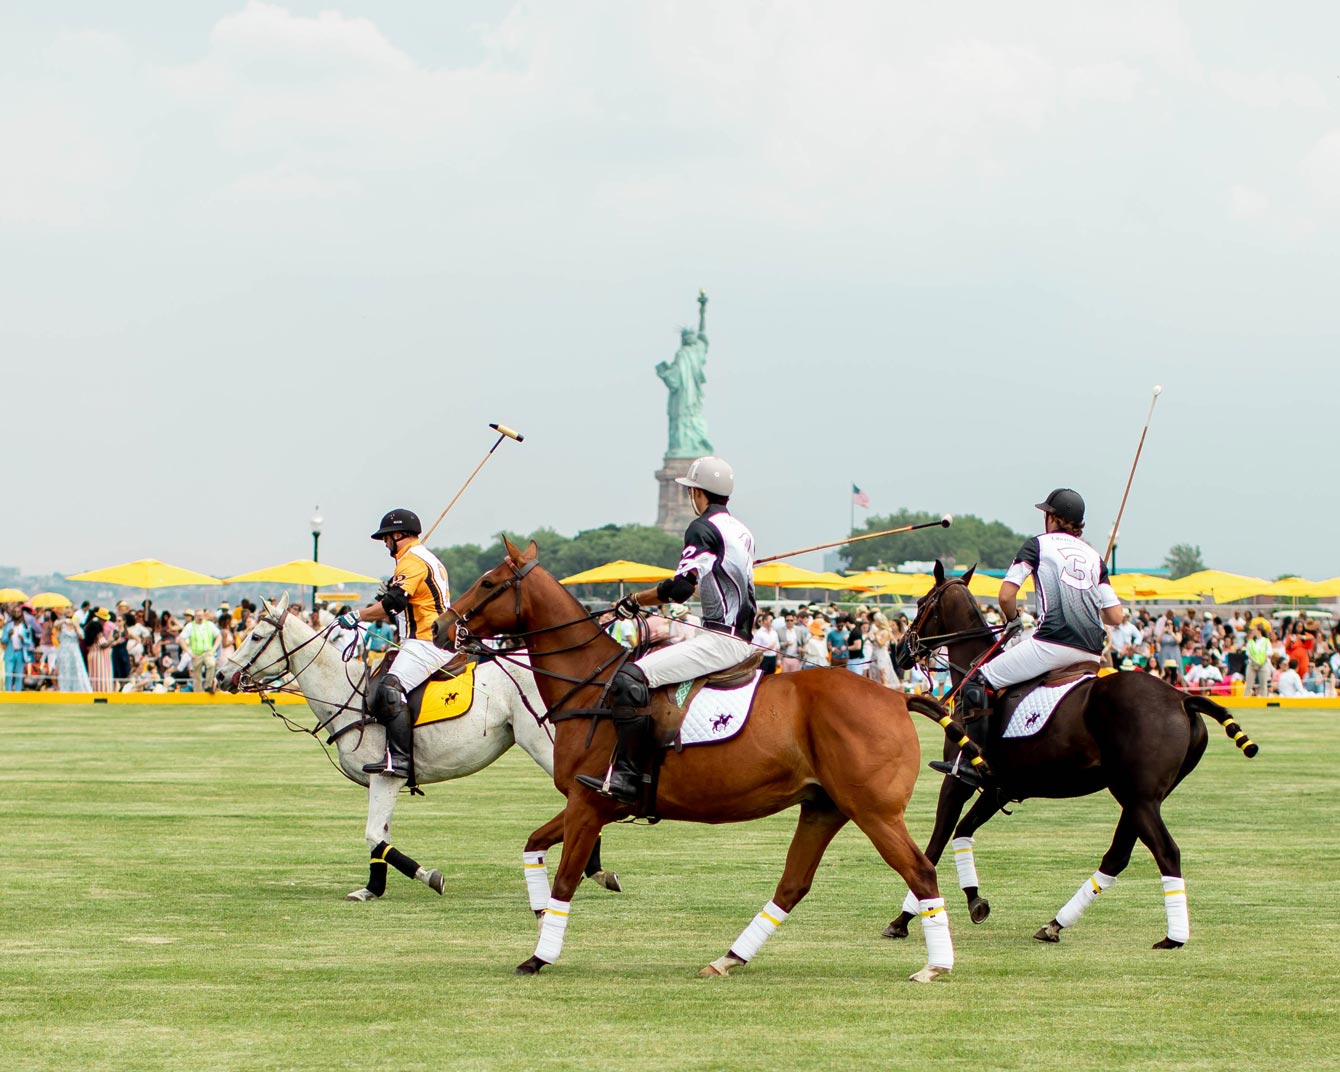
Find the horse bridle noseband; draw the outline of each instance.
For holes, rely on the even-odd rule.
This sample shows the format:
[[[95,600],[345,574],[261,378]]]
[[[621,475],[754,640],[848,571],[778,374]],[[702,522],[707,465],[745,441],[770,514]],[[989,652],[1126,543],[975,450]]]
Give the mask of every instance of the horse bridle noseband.
[[[956,585],[966,588],[966,583],[960,576],[942,581],[931,589],[924,598],[926,602],[920,605],[916,616],[901,639],[914,665],[923,661],[929,661],[938,649],[960,641],[982,638],[994,638],[1003,627],[993,627],[982,621],[980,626],[970,629],[922,637],[919,631],[951,586]],[[959,667],[946,657],[946,663],[949,669],[958,670],[965,675],[977,666]]]

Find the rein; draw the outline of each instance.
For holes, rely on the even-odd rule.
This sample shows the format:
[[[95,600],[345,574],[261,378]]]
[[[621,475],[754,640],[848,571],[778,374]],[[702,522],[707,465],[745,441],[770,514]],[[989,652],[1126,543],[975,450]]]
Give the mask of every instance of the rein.
[[[992,643],[967,666],[961,666],[949,658],[947,649],[944,658],[945,668],[952,672],[957,671],[961,678],[942,702],[947,703],[953,699],[970,676],[1000,648],[1004,626],[991,627],[981,617],[973,603],[980,624],[972,628],[922,637],[919,630],[928,620],[951,585],[967,586],[961,578],[952,578],[935,587],[924,597],[926,602],[920,606],[916,617],[902,638],[915,663],[924,663],[927,672],[937,668],[932,664],[937,650],[959,642],[977,639],[991,639]]]

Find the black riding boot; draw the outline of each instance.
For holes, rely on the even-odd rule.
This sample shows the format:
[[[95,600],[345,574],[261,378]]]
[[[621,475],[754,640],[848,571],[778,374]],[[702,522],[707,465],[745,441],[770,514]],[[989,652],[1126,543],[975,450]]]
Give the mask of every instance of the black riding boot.
[[[644,781],[638,758],[649,716],[626,708],[614,716],[617,739],[613,760],[604,780],[590,775],[576,775],[577,782],[600,794],[625,804],[634,804],[641,798]]]
[[[929,763],[930,769],[956,778],[974,789],[981,787],[982,779],[963,752],[960,752],[953,761],[936,760]],[[967,736],[977,747],[980,752],[985,752],[991,708],[984,708],[968,712],[963,724]]]
[[[378,692],[376,719],[386,728],[386,757],[384,761],[365,764],[362,770],[367,773],[409,778],[412,742],[412,731],[409,706],[398,679],[389,674],[381,683]]]

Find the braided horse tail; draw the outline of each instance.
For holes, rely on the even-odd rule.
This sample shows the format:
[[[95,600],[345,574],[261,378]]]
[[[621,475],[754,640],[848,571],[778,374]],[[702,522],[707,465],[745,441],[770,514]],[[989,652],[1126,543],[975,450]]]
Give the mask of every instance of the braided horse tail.
[[[1188,696],[1183,701],[1184,708],[1191,714],[1203,714],[1218,722],[1244,755],[1249,758],[1254,757],[1259,751],[1258,745],[1252,741],[1230,713],[1220,705],[1206,698],[1197,696]]]
[[[943,728],[948,739],[968,757],[970,764],[976,772],[982,775],[990,775],[990,769],[980,748],[969,738],[963,725],[955,720],[938,701],[928,695],[914,695],[906,697],[908,709],[931,719]]]

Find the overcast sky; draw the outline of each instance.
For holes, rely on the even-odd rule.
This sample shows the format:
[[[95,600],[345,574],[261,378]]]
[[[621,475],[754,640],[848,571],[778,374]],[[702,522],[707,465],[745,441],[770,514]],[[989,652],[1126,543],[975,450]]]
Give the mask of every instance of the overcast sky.
[[[667,422],[655,362],[671,358],[700,286],[709,291],[708,421],[716,447],[737,469],[736,506],[765,554],[843,534],[853,481],[869,493],[873,508],[971,512],[1034,530],[1034,503],[1059,484],[1086,495],[1091,541],[1103,547],[1156,382],[1164,385],[1122,527],[1121,565],[1157,565],[1173,542],[1199,543],[1210,566],[1264,575],[1340,573],[1333,442],[1340,207],[1340,7],[1334,4],[1126,3],[683,2],[443,3],[433,0],[0,4],[0,349],[10,422],[0,564],[70,572],[150,555],[222,576],[311,553],[307,521],[316,503],[327,520],[322,560],[382,574],[386,554],[366,536],[391,505],[435,517],[492,441],[489,420],[521,428],[527,442],[505,444],[449,518],[442,542],[485,541],[495,532],[653,520]]]

